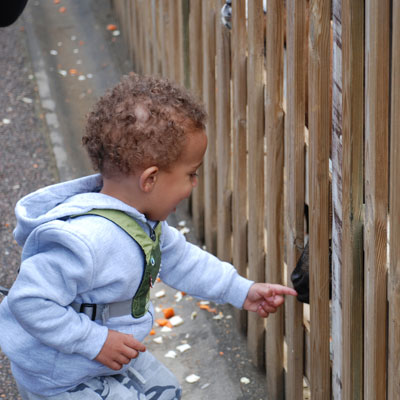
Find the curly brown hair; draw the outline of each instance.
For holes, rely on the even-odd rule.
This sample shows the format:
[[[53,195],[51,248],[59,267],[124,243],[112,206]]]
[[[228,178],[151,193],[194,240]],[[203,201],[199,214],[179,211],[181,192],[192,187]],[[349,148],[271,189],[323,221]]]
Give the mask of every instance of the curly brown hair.
[[[122,174],[127,175],[152,165],[156,165],[161,169],[168,169],[174,162],[178,160],[183,150],[186,138],[188,132],[205,131],[206,112],[203,105],[196,100],[189,92],[165,79],[134,74],[123,77],[120,83],[100,98],[88,115],[85,134],[82,139],[83,146],[86,148],[94,169],[104,176],[109,177]]]

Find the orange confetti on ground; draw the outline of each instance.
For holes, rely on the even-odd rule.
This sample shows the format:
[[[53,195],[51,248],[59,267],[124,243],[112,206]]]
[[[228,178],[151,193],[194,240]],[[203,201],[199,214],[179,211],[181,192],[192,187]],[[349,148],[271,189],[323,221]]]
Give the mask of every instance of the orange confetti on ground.
[[[75,69],[70,69],[69,72],[71,75],[75,75],[79,72]]]
[[[9,224],[7,223],[5,223],[5,227],[8,228],[9,226]]]
[[[221,351],[220,353],[219,351],[219,355],[222,356],[224,355],[224,352]]]
[[[201,304],[200,302],[196,304],[198,305],[200,309],[205,310],[212,313],[217,313],[217,310],[214,308],[210,308],[210,306],[206,304]]]
[[[172,329],[173,327],[174,326],[170,323],[172,322],[167,321],[167,324],[165,326]]]
[[[158,276],[156,280],[157,282],[161,282],[161,280]]]
[[[66,7],[60,7],[59,10],[60,13],[65,13],[66,11]]]
[[[53,0],[54,4],[59,4],[60,2],[60,0]]]
[[[114,24],[108,24],[107,26],[107,30],[110,31],[115,31],[117,28],[118,27]]]
[[[78,42],[80,46],[84,45],[85,42],[81,40]]]
[[[155,322],[160,326],[164,326],[168,324],[168,320],[166,319],[156,319]]]
[[[153,329],[152,329],[149,334],[151,335],[155,335],[156,333],[157,332]]]
[[[162,310],[165,318],[168,319],[174,316],[175,314],[174,310],[171,306],[170,308],[166,308]]]

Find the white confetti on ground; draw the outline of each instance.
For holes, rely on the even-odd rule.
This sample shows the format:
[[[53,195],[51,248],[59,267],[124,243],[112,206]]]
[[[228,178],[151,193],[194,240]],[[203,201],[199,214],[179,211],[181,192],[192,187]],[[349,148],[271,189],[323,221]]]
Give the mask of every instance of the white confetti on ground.
[[[176,347],[178,351],[179,350],[182,353],[192,348],[191,347],[189,344],[183,344],[181,345],[180,345]]]
[[[167,352],[164,356],[165,358],[169,358],[174,359],[176,358],[177,354],[175,351],[171,350]]]
[[[190,383],[194,383],[200,380],[200,377],[194,374],[192,374],[190,375],[185,378],[186,382]]]

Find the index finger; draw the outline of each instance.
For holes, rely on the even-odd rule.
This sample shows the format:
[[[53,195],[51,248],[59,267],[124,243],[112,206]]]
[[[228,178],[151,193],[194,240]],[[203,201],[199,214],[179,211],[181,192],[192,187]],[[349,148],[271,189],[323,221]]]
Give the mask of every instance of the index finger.
[[[277,284],[269,284],[268,287],[269,285],[268,289],[272,292],[271,295],[288,295],[297,296],[297,292],[293,289],[289,287]]]

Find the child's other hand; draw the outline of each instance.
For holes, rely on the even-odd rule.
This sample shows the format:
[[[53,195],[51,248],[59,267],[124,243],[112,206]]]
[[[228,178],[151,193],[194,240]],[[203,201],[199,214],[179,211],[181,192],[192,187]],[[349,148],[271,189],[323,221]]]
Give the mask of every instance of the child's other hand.
[[[96,356],[95,360],[114,370],[120,370],[124,364],[128,364],[132,359],[138,357],[139,351],[142,352],[146,351],[145,345],[138,340],[134,339],[132,335],[126,334],[113,330],[109,330],[108,333],[107,339],[98,355]]]
[[[250,288],[247,297],[242,307],[246,310],[256,312],[261,317],[266,318],[271,313],[275,313],[278,307],[284,303],[284,295],[291,295],[296,296],[297,292],[293,289],[279,284],[259,283],[255,283]]]

